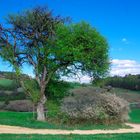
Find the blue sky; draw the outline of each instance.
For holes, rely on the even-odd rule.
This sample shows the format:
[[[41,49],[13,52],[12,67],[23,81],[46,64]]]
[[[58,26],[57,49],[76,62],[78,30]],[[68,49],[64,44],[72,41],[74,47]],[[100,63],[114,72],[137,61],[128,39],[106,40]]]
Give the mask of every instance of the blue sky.
[[[37,5],[44,5],[42,6],[48,5],[48,7],[54,11],[54,14],[59,14],[65,17],[65,16],[69,16],[72,18],[73,22],[77,22],[83,20],[87,21],[88,22],[94,27],[104,36],[105,36],[108,41],[110,48],[110,57],[112,60],[113,65],[112,70],[116,70],[116,74],[120,74],[121,73],[117,72],[123,68],[125,71],[127,67],[127,69],[126,73],[130,73],[135,74],[140,73],[140,56],[139,58],[140,52],[140,16],[140,0],[6,0],[0,0],[0,22],[4,22],[3,18],[4,18],[10,13],[16,13],[28,8],[31,8]],[[0,70],[2,70],[3,63],[2,65],[0,62]]]

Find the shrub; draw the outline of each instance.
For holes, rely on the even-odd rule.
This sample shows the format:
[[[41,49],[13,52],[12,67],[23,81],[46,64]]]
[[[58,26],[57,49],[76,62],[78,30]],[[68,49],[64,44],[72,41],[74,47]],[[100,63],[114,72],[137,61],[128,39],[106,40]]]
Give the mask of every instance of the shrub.
[[[26,112],[33,111],[33,105],[31,101],[29,100],[17,100],[13,101],[10,101],[8,105],[3,109],[7,110],[12,111],[17,111]]]
[[[129,106],[127,102],[123,99],[120,98],[115,95],[105,92],[102,91],[102,89],[88,88],[80,88],[78,89],[72,90],[73,94],[72,93],[73,96],[66,97],[63,99],[61,107],[61,111],[67,115],[70,119],[75,120],[89,120],[93,122],[107,123],[122,122],[128,120],[128,116]]]
[[[5,101],[5,105],[8,105],[9,103],[9,98],[6,98]]]
[[[5,102],[1,101],[0,102],[0,109],[3,109],[5,106]]]
[[[73,87],[70,85],[70,83],[64,81],[56,80],[51,80],[48,85],[46,89],[46,95],[49,99],[59,101],[64,97],[68,95],[68,90]]]
[[[59,103],[53,100],[48,100],[46,103],[47,115],[52,118],[55,118],[59,116],[57,116],[60,111],[59,107],[60,109],[60,105],[58,104]]]

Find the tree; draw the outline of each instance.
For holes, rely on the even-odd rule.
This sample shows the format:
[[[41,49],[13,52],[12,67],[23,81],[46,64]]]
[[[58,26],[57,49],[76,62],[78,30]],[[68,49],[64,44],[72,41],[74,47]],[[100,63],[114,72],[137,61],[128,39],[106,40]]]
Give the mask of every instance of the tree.
[[[37,120],[43,121],[45,120],[44,105],[47,99],[45,95],[45,90],[51,78],[55,75],[67,75],[70,73],[77,74],[75,73],[80,72],[85,73],[93,77],[105,76],[109,66],[108,59],[108,45],[105,39],[93,28],[89,24],[82,22],[75,24],[66,23],[66,19],[62,18],[59,16],[54,16],[48,9],[40,8],[35,8],[25,12],[21,14],[9,16],[8,21],[10,25],[10,28],[0,27],[0,54],[2,58],[9,62],[15,69],[18,75],[20,72],[20,70],[24,63],[31,65],[34,71],[36,81],[38,84],[40,90],[39,97],[37,104]]]

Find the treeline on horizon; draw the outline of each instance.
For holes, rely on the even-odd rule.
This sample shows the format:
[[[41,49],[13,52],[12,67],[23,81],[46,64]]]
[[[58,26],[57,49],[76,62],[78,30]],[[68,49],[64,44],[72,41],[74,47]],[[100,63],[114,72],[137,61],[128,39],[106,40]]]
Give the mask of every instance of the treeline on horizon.
[[[105,86],[109,86],[109,85],[113,87],[128,89],[133,90],[138,90],[136,91],[140,90],[140,74],[136,75],[132,75],[130,74],[128,75],[127,75],[123,77],[120,76],[108,77],[104,80],[104,84]]]
[[[127,75],[123,77],[119,76],[109,77],[106,78],[101,80],[99,83],[100,86],[110,86],[120,88],[128,89],[133,90],[138,90],[136,91],[140,90],[140,74],[136,75],[132,75],[130,74],[128,75]],[[16,76],[15,72],[10,72],[0,71],[0,78],[4,78],[8,79],[15,80]],[[67,85],[66,87],[70,84],[72,86],[80,86],[80,83],[74,82],[73,83],[69,82],[66,82],[62,81],[64,82],[57,80],[59,81],[54,81],[52,82],[51,81],[51,85],[54,85],[54,83],[52,83],[55,82],[55,85],[57,85],[58,84],[60,88],[60,82],[64,87],[65,83]],[[28,76],[29,75],[23,74],[22,73],[22,77],[27,78]]]

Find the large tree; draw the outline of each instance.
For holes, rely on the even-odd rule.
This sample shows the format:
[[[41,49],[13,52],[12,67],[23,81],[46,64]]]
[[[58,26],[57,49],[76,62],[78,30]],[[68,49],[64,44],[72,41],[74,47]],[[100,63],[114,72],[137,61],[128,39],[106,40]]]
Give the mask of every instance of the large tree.
[[[66,19],[62,18],[59,16],[54,16],[50,10],[43,8],[35,8],[16,15],[12,15],[8,17],[9,29],[1,25],[0,28],[0,55],[14,67],[17,73],[20,73],[20,69],[23,65],[25,63],[32,66],[35,76],[37,82],[40,90],[39,97],[37,104],[37,120],[45,121],[44,105],[47,99],[45,95],[45,90],[52,76],[56,74],[60,75],[64,74],[66,75],[70,73],[76,74],[76,73],[80,72],[84,74],[87,74],[94,78],[101,77],[105,75],[108,69],[109,64],[108,57],[108,45],[104,37],[102,37],[98,31],[85,22],[81,22],[76,24],[65,23]]]

